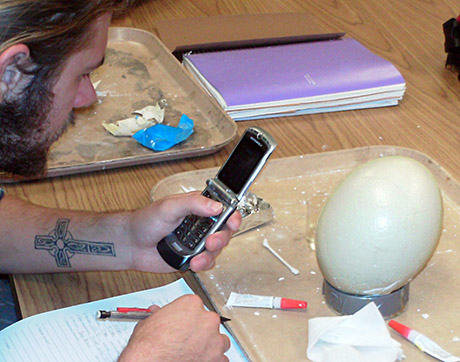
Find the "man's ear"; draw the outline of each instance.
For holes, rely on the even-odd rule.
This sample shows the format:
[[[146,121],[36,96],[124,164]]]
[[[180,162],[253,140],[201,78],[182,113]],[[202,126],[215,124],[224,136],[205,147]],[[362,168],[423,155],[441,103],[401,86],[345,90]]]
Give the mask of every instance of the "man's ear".
[[[29,59],[30,53],[28,47],[23,44],[16,44],[3,51],[0,55],[0,103],[10,93],[18,92],[24,87],[23,83],[25,76],[18,65],[25,64]]]

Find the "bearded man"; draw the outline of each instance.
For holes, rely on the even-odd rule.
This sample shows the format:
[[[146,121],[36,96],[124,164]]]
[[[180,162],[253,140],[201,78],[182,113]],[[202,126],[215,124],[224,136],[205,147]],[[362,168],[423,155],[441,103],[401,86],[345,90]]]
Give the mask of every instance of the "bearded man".
[[[87,106],[96,101],[96,94],[89,77],[90,73],[103,63],[109,25],[113,14],[126,9],[129,1],[113,0],[0,0],[0,171],[29,177],[42,174],[46,168],[46,156],[50,146],[58,139],[72,119],[72,109]],[[214,216],[221,212],[222,205],[195,192],[164,198],[142,209],[128,212],[104,213],[86,212],[46,208],[28,203],[16,197],[5,195],[0,202],[0,273],[42,273],[72,271],[117,270],[133,269],[152,272],[173,272],[157,253],[156,245],[161,239],[175,229],[186,215]],[[175,360],[226,361],[224,353],[230,346],[229,338],[219,333],[219,317],[215,313],[206,311],[198,296],[185,296],[160,309],[154,307],[152,316],[138,324],[128,345],[119,360],[128,361],[171,361]],[[73,256],[71,265],[65,257],[54,257],[40,249],[34,243],[37,236],[48,234],[51,229],[60,232],[65,229],[78,239],[103,244],[112,252],[111,257],[79,254]],[[225,229],[210,236],[206,242],[206,251],[191,259],[190,268],[195,271],[207,269],[213,266],[215,257],[229,241],[232,233],[238,229],[242,217],[236,212],[229,220]]]

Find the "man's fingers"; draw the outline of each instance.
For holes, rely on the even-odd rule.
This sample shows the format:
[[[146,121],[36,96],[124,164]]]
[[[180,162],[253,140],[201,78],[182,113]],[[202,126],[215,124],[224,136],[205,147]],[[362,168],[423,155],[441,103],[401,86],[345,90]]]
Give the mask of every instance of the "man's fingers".
[[[237,231],[238,231],[242,221],[242,217],[239,211],[237,211],[232,214],[232,215],[228,220],[226,225],[233,233]]]
[[[224,352],[228,351],[229,350],[231,346],[231,342],[228,336],[227,336],[223,334],[222,335],[224,338]]]
[[[161,310],[161,307],[157,305],[152,305],[147,308],[153,313],[159,310],[160,308]]]
[[[193,192],[185,194],[180,194],[165,198],[158,201],[158,204],[161,214],[166,215],[170,215],[175,219],[179,219],[187,215],[192,214],[200,216],[213,216],[217,215],[221,212],[223,207],[221,203],[205,197],[198,192]]]
[[[214,256],[210,253],[206,251],[196,256],[191,260],[190,265],[190,269],[195,272],[206,270],[213,268],[215,264],[215,256]]]

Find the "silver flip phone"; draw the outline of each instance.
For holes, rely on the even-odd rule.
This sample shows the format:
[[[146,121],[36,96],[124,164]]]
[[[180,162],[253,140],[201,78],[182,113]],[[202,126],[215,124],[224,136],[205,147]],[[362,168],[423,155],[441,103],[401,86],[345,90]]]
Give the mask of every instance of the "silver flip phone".
[[[202,217],[194,215],[188,215],[174,231],[159,242],[157,246],[159,253],[166,262],[174,268],[183,271],[188,269],[191,258],[205,250],[205,242],[207,237],[221,229],[232,214],[250,186],[257,176],[276,147],[276,142],[269,133],[258,127],[250,127],[245,132],[228,158],[215,177],[206,181],[207,185],[201,195],[218,201],[223,204],[223,212],[215,217]]]

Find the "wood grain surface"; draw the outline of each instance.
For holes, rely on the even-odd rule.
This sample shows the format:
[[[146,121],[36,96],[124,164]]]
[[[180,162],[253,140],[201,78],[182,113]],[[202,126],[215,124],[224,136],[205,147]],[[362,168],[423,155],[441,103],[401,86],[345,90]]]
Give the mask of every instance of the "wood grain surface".
[[[145,0],[137,3],[124,18],[116,19],[113,25],[135,27],[156,33],[157,20],[219,15],[290,12],[308,12],[330,31],[344,31],[377,54],[389,60],[399,69],[407,83],[407,91],[400,105],[396,107],[270,119],[237,123],[240,135],[247,126],[257,125],[267,129],[279,142],[273,158],[352,148],[371,145],[392,145],[412,148],[422,152],[438,162],[456,179],[460,181],[460,85],[456,72],[445,69],[444,38],[442,28],[443,22],[458,15],[460,8],[455,0],[345,0],[284,0],[286,1],[264,0],[191,1]],[[55,178],[6,186],[6,192],[44,206],[88,210],[105,211],[133,209],[146,205],[149,201],[149,191],[159,180],[178,172],[219,166],[228,155],[236,140],[219,152],[208,156]],[[183,274],[158,275],[134,272],[99,273],[67,273],[51,275],[16,275],[14,279],[22,314],[28,316],[39,312],[165,284]],[[186,273],[186,279],[196,287],[190,274]]]

